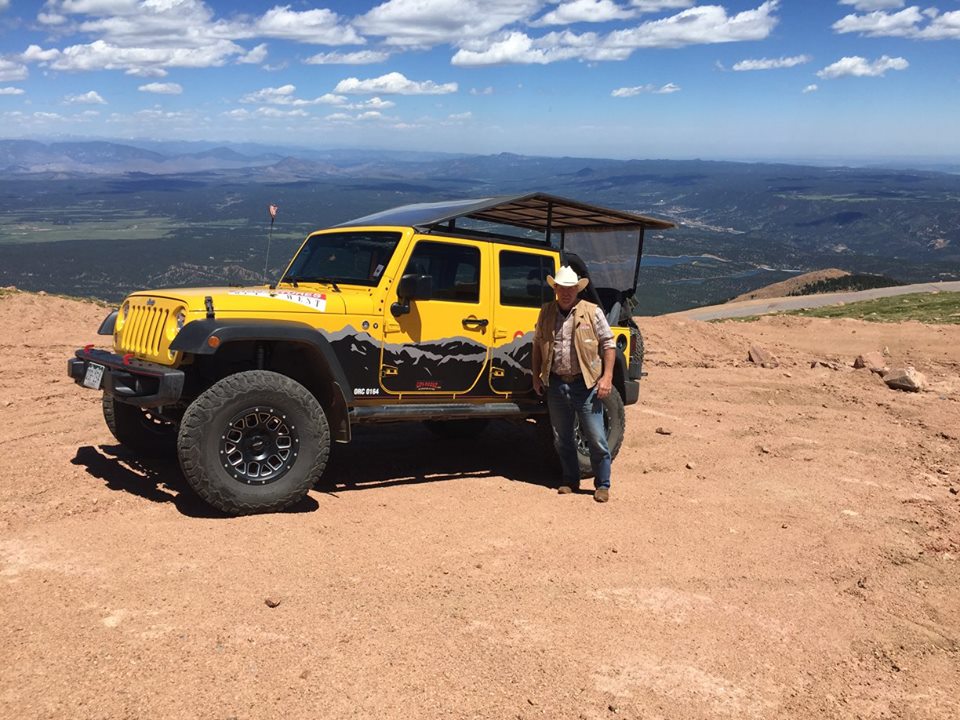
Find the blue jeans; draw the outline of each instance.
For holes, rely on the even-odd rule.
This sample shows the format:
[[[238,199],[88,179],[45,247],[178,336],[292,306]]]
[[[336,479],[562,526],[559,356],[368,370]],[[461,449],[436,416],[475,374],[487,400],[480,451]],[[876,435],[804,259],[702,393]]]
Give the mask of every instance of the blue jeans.
[[[546,395],[550,418],[554,431],[562,471],[563,483],[575,488],[579,486],[580,477],[575,430],[575,420],[579,418],[580,433],[589,445],[591,465],[594,475],[595,488],[610,487],[611,459],[604,428],[602,403],[596,395],[596,387],[588,389],[581,376],[569,383],[563,382],[556,376],[551,376]]]

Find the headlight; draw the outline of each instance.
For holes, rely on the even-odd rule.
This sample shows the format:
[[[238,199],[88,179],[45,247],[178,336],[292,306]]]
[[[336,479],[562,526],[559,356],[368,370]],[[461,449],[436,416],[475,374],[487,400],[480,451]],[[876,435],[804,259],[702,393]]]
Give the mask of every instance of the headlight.
[[[114,326],[114,334],[116,335],[120,330],[124,324],[129,313],[129,302],[124,302],[119,311]]]
[[[182,309],[176,313],[175,318],[176,322],[176,326],[178,333],[184,327],[186,320],[186,312]]]

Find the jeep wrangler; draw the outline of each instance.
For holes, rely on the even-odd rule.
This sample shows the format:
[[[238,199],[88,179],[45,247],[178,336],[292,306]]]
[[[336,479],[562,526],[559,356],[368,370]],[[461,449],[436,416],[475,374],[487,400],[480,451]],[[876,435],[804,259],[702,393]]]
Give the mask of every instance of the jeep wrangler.
[[[530,360],[534,325],[541,305],[554,297],[544,278],[566,263],[591,280],[585,297],[603,306],[617,339],[614,389],[604,403],[610,450],[615,457],[624,434],[624,405],[637,402],[643,355],[642,338],[630,316],[646,228],[667,229],[673,223],[538,193],[524,195],[409,205],[370,215],[309,234],[276,284],[260,287],[176,289],[134,292],[104,319],[98,334],[113,336],[112,351],[86,345],[68,361],[68,373],[79,385],[101,392],[105,422],[119,443],[140,455],[176,454],[189,485],[208,503],[228,515],[276,511],[299,501],[323,473],[333,441],[349,443],[354,424],[421,420],[441,436],[476,432],[492,417],[534,422],[549,432],[545,403],[533,393]],[[581,448],[583,475],[591,472],[586,447]]]

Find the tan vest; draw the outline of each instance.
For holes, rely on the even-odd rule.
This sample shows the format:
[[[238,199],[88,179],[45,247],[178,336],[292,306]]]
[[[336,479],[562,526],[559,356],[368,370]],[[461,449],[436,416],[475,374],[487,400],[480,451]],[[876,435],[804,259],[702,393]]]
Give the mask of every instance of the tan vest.
[[[597,305],[581,299],[573,310],[575,317],[575,327],[573,337],[575,350],[586,387],[591,388],[596,384],[602,373],[602,361],[599,349],[599,340],[593,325],[593,318]],[[540,376],[543,383],[548,385],[553,359],[554,329],[559,306],[555,300],[542,307],[538,320],[536,335],[540,344],[541,363]]]

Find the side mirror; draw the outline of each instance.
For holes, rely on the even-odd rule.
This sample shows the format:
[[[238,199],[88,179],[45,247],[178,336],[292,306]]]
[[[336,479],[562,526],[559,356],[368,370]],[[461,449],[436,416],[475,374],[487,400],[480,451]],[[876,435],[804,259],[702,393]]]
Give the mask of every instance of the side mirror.
[[[398,284],[397,291],[399,302],[395,302],[391,307],[391,313],[396,317],[410,313],[410,300],[426,300],[432,298],[432,278],[427,275],[407,274],[402,276]]]

